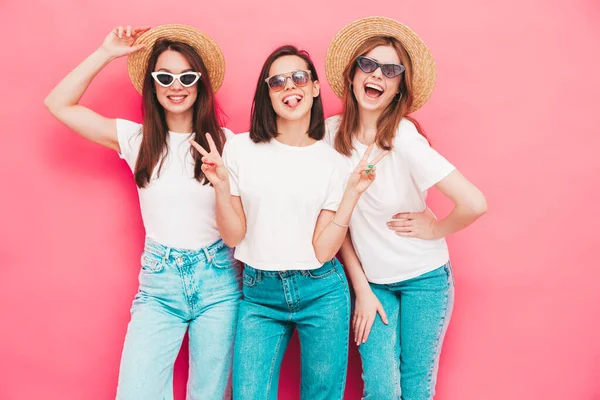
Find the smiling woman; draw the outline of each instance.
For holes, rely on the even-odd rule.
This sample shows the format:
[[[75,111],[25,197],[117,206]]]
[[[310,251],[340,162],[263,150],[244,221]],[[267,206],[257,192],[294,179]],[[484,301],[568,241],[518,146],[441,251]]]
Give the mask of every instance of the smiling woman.
[[[444,237],[466,227],[486,212],[486,200],[479,190],[462,176],[446,159],[430,147],[419,126],[408,114],[422,106],[430,96],[435,82],[435,64],[426,46],[419,37],[406,26],[388,18],[372,17],[356,21],[340,31],[331,43],[328,53],[327,74],[337,94],[344,99],[343,115],[328,118],[326,140],[345,157],[349,167],[359,164],[368,147],[391,154],[381,164],[382,179],[376,181],[357,206],[350,223],[350,231],[340,251],[356,294],[356,301],[352,325],[362,361],[365,400],[432,399],[434,395],[440,352],[453,307],[454,286],[447,245]],[[437,221],[426,205],[427,190],[435,186],[455,203],[455,209],[443,220]],[[360,34],[363,40],[353,40]]]
[[[210,152],[198,145],[194,145],[204,157],[206,177],[212,182],[217,194],[217,218],[220,234],[229,245],[236,246],[235,257],[245,263],[243,278],[244,299],[241,304],[234,355],[233,384],[235,399],[276,399],[279,371],[285,350],[293,334],[297,329],[301,345],[302,385],[301,398],[315,400],[338,400],[343,398],[347,365],[350,303],[347,281],[342,267],[334,257],[345,237],[351,213],[361,195],[375,179],[375,165],[383,156],[368,163],[368,152],[353,171],[346,169],[342,157],[321,140],[325,133],[323,110],[317,73],[308,54],[292,46],[282,46],[268,56],[260,73],[254,98],[250,133],[238,135],[226,144],[222,160],[215,146],[211,144]]]
[[[217,152],[222,150],[226,130],[219,126],[213,91],[217,91],[222,80],[223,60],[216,44],[207,36],[193,28],[181,25],[165,25],[150,30],[143,28],[119,27],[110,32],[102,46],[57,85],[46,99],[47,108],[59,120],[88,139],[117,151],[135,174],[146,235],[146,240],[139,277],[139,290],[134,300],[122,355],[116,399],[134,399],[160,400],[171,397],[173,364],[188,328],[190,363],[188,398],[224,398],[231,370],[234,336],[241,293],[239,263],[233,259],[233,251],[221,240],[216,226],[215,195],[204,175],[200,156],[190,148],[189,139],[196,137],[196,132],[212,132],[215,140],[211,142]],[[129,70],[132,81],[143,98],[143,124],[106,118],[77,103],[96,74],[113,59],[130,54]],[[198,140],[205,144],[205,135],[199,135]],[[211,82],[208,76],[216,76],[216,81]]]

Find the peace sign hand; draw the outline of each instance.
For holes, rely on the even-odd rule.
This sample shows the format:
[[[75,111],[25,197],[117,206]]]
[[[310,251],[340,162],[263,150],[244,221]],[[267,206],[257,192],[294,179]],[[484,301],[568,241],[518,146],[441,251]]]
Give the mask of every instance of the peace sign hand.
[[[374,145],[372,143],[366,150],[362,158],[350,176],[347,185],[347,190],[351,190],[360,195],[372,184],[376,177],[376,170],[375,165],[381,161],[389,152],[388,150],[384,151],[376,157],[369,163],[368,160]]]
[[[205,149],[194,140],[190,140],[190,144],[199,152],[203,155],[201,168],[206,177],[215,188],[223,187],[229,184],[229,176],[228,171],[224,164],[221,156],[219,153],[210,133],[206,133],[206,137],[210,148],[210,152]]]

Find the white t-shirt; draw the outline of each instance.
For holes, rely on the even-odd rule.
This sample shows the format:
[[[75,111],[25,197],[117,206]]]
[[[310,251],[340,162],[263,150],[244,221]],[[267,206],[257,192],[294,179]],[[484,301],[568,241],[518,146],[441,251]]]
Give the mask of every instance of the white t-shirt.
[[[354,247],[369,281],[374,283],[385,284],[403,281],[431,271],[444,265],[449,259],[448,249],[445,239],[435,240],[424,240],[417,238],[400,237],[387,227],[386,223],[396,214],[402,212],[423,212],[426,208],[427,190],[452,172],[456,168],[431,147],[410,120],[403,119],[397,129],[393,144],[393,150],[377,164],[377,178],[369,188],[361,197],[353,213],[350,224],[350,230]],[[362,157],[367,147],[354,138],[353,143],[355,148],[350,157],[345,157],[349,168],[355,168]],[[333,146],[339,123],[340,116],[334,116],[326,120],[326,142]],[[370,157],[372,159],[383,151],[375,145]]]
[[[216,209],[214,188],[209,185],[203,185],[194,178],[194,160],[190,151],[190,134],[168,132],[169,151],[158,177],[158,163],[153,172],[153,177],[145,188],[138,189],[142,217],[147,237],[166,246],[184,249],[200,249],[217,241],[220,237],[216,224]],[[117,133],[120,149],[120,157],[125,159],[132,171],[134,171],[142,139],[142,125],[137,123],[117,118]],[[224,128],[227,137],[233,136],[232,132]]]
[[[274,271],[283,270],[307,270],[319,268],[321,264],[316,257],[312,242],[316,222],[321,210],[337,210],[344,191],[348,173],[343,158],[322,140],[307,147],[298,147],[286,145],[274,139],[267,143],[253,143],[248,133],[236,135],[227,142],[223,152],[223,158],[230,175],[231,194],[241,198],[246,218],[246,234],[235,250],[235,258],[257,269]]]

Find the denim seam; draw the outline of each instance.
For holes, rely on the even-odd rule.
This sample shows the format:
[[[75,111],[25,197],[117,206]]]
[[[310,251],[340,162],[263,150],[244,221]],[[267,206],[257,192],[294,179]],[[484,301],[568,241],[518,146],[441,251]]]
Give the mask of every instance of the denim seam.
[[[186,279],[184,271],[182,267],[184,264],[182,261],[181,266],[177,261],[177,257],[174,262],[175,262],[178,271],[181,279],[181,283],[185,296],[188,309],[189,316],[192,317],[194,313],[193,304],[191,308],[190,305],[191,305],[190,298],[190,293],[188,289],[188,287],[186,283]],[[180,255],[181,259],[183,260],[184,255]]]
[[[401,399],[402,392],[401,387],[401,381],[400,368],[401,368],[399,355],[398,357],[394,357],[394,365],[395,389],[395,394],[397,399]],[[396,300],[399,302],[400,300],[395,290],[392,290],[397,287],[390,284],[378,285],[380,286],[384,286],[383,290],[384,289],[390,292],[395,295]],[[400,325],[400,318],[398,317],[396,329],[396,344],[400,349],[400,337],[399,333]],[[398,313],[400,310],[400,305],[398,308]]]
[[[300,291],[298,287],[298,285],[297,276],[294,276],[293,283],[294,292],[297,295],[293,305],[292,316],[300,307],[300,297],[299,295]]]
[[[434,351],[431,364],[430,369],[428,376],[428,398],[432,398],[433,380],[433,373],[436,367],[436,363],[439,362],[440,353],[441,353],[442,338],[448,325],[448,317],[449,319],[448,310],[449,297],[448,293],[452,290],[450,279],[448,279],[448,290],[445,297],[445,306],[441,320],[438,332],[436,346],[434,347],[435,351]]]
[[[313,275],[311,272],[311,270],[306,270],[306,272],[310,278],[315,279],[321,279],[329,276],[337,272],[336,267],[334,264],[333,268],[324,274],[322,275]]]
[[[283,340],[285,336],[288,326],[289,321],[285,325],[282,332],[276,345],[275,352],[272,360],[269,377],[267,387],[267,399],[271,398],[270,393],[271,395],[272,385],[273,375],[276,365],[277,355],[278,357],[280,347]],[[291,319],[291,314],[290,316],[290,321]]]
[[[348,322],[350,320],[351,310],[351,302],[349,290],[348,285],[343,283],[345,283],[343,278],[339,272],[337,266],[334,266],[334,270],[340,279],[340,280],[343,285],[346,301],[346,306],[348,318]],[[340,377],[338,392],[340,400],[343,399],[344,394],[344,390],[346,379],[348,364],[348,356],[345,357],[344,369],[346,373],[342,374],[341,379]],[[347,355],[349,351],[348,339],[345,342],[345,349]],[[348,327],[348,334],[350,329]]]

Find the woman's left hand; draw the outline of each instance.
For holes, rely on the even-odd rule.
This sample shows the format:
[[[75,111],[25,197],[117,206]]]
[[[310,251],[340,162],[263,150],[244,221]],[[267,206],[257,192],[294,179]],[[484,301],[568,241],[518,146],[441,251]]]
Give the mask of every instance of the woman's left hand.
[[[375,179],[376,177],[376,170],[375,165],[383,159],[390,151],[384,151],[376,157],[371,162],[367,161],[374,146],[372,143],[366,150],[362,158],[355,169],[351,174],[347,184],[347,190],[349,189],[354,191],[359,195],[366,191]]]
[[[407,237],[413,237],[428,240],[442,239],[436,232],[436,227],[437,219],[431,210],[428,207],[425,211],[417,213],[410,212],[408,213],[399,213],[393,216],[391,220],[387,223],[388,228],[394,231],[398,236]]]

